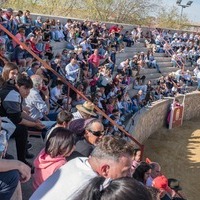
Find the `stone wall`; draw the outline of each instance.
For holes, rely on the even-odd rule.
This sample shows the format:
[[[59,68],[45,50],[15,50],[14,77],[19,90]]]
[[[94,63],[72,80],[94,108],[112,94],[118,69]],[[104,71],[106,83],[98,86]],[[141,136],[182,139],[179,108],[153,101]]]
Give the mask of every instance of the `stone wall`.
[[[151,106],[146,107],[140,110],[136,115],[132,117],[126,127],[126,130],[130,133],[141,143],[142,143],[149,138],[148,137],[156,131],[163,127],[166,127],[167,114],[169,110],[170,106],[173,101],[173,98],[165,98],[165,99],[154,102]],[[200,115],[200,92],[196,91],[189,94],[186,94],[185,100],[184,115],[184,122],[191,119],[195,117],[199,117]],[[180,104],[185,96],[182,95],[177,98],[180,100]],[[133,119],[134,117],[134,125],[133,123]]]

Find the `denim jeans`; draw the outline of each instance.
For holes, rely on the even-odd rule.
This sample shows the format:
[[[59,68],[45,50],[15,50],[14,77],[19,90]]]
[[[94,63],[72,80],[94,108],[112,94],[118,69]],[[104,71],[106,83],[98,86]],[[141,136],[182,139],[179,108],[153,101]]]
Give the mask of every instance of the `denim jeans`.
[[[92,76],[93,76],[98,73],[98,67],[97,67],[93,65],[91,67],[92,72]]]
[[[154,61],[153,59],[152,64],[153,68],[156,68],[158,73],[159,71],[160,73],[160,68],[155,59]]]
[[[19,171],[17,170],[13,170],[5,172],[0,172],[0,199],[3,200],[10,200],[17,186],[20,179]]]

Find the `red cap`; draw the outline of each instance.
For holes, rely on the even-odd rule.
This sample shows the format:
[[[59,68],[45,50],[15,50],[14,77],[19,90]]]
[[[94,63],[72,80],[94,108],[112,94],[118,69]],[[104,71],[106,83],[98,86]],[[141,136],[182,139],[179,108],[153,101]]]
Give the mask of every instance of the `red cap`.
[[[158,189],[162,189],[166,191],[171,194],[172,190],[169,188],[168,183],[168,179],[163,175],[156,177],[153,181],[153,182],[152,186]]]

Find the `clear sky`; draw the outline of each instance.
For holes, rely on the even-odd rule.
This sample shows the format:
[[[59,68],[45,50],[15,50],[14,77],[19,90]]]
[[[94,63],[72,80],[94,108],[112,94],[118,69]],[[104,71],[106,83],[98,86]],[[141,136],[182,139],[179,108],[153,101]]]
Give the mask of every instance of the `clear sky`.
[[[191,6],[184,9],[183,10],[183,14],[185,13],[191,21],[200,23],[200,0],[193,0],[193,2]],[[176,5],[176,1],[178,0],[162,0],[162,1],[164,4],[172,6],[175,5],[180,12],[181,14],[181,7]],[[182,0],[181,4],[186,5],[189,0]]]

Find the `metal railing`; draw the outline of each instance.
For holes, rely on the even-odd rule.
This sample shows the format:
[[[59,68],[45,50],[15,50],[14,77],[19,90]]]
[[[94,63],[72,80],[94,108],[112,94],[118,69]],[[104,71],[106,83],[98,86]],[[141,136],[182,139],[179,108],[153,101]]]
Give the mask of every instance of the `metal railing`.
[[[11,38],[18,44],[20,45],[27,51],[36,59],[42,64],[45,68],[46,69],[50,71],[61,80],[64,84],[68,86],[68,96],[69,98],[69,93],[70,89],[74,91],[78,94],[84,99],[87,101],[90,101],[87,97],[78,90],[69,82],[60,74],[53,69],[44,61],[37,55],[33,52],[32,52],[30,48],[29,48],[23,43],[15,38],[15,36],[11,33],[3,26],[0,23],[0,29],[2,30]],[[128,137],[135,143],[140,147],[141,151],[141,157],[143,157],[144,149],[144,145],[139,142],[129,133],[121,126],[120,126],[113,120],[100,109],[95,105],[94,107],[97,112],[98,112],[104,117],[111,122],[111,124],[115,126],[123,133]]]
[[[162,35],[157,29],[153,29],[155,30],[151,31],[154,36],[156,37],[157,35],[156,34],[160,35],[160,40],[159,40],[162,45],[163,40],[165,43],[167,42]],[[176,55],[177,60],[175,60],[175,61],[179,68],[180,68],[184,67],[185,63],[183,63],[182,59],[178,56]],[[166,50],[168,54],[172,57],[173,54],[175,54],[175,52],[172,47],[170,43],[171,51],[171,52],[168,50]],[[179,63],[178,62],[178,61],[183,65],[181,67]]]

